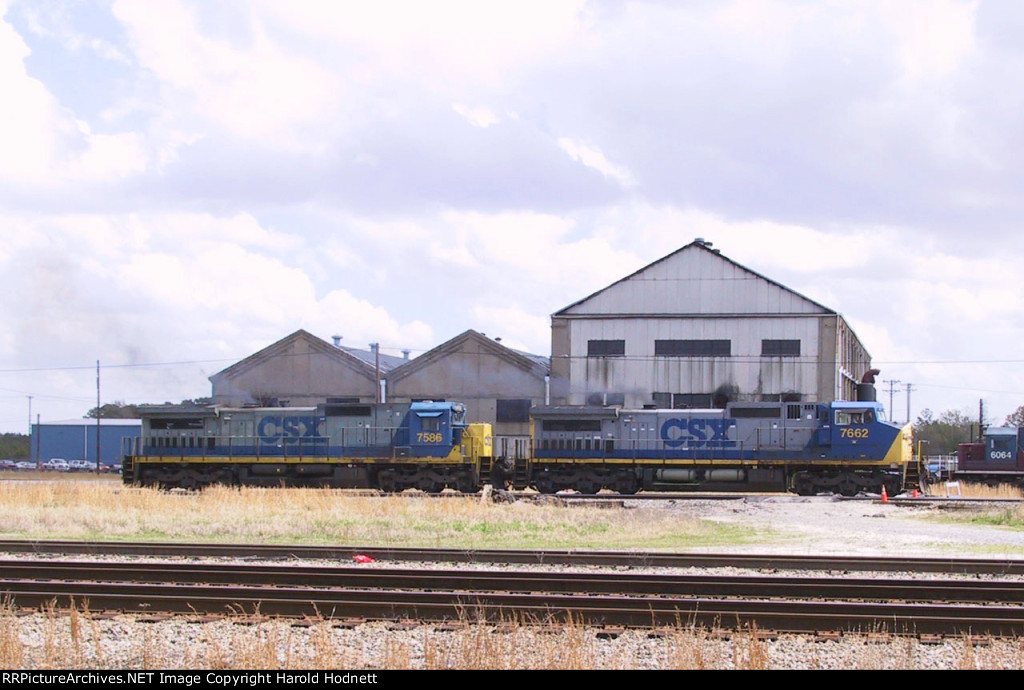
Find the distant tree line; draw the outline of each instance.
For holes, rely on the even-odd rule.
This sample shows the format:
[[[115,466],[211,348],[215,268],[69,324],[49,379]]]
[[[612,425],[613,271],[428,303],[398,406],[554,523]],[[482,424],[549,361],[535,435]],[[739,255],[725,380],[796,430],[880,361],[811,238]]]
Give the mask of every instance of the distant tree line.
[[[117,401],[105,404],[99,407],[93,407],[86,413],[85,418],[93,419],[100,418],[139,418],[139,413],[141,405],[133,404],[127,404],[122,401]],[[196,398],[183,400],[177,404],[186,405],[200,406],[211,404],[212,400],[209,398]],[[176,403],[165,402],[164,405],[172,405]]]
[[[21,460],[26,460],[30,458],[30,450],[29,436],[25,434],[13,433],[3,433],[0,437],[0,458],[4,459]]]
[[[983,433],[979,428],[979,420],[959,410],[946,410],[936,417],[930,409],[924,409],[913,425],[915,441],[926,441],[928,445],[923,454],[931,455],[956,454],[959,443],[978,442]],[[1016,427],[1024,426],[1024,406],[1020,406],[1004,419],[1003,426]],[[988,422],[983,419],[981,421],[982,428],[989,426]]]

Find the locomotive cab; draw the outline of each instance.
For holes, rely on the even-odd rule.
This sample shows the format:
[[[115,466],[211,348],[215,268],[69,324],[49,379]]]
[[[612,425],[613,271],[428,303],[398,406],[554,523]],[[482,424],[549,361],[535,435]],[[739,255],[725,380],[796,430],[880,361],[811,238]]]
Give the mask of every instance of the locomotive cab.
[[[1020,481],[1019,473],[1024,472],[1024,428],[1004,427],[992,427],[986,430],[983,443],[969,443],[959,444],[957,475],[967,480],[985,481],[991,483]]]
[[[466,428],[466,413],[464,405],[460,403],[450,403],[419,402],[411,404],[408,419],[409,446],[413,449],[413,454],[427,456],[440,454],[445,456],[453,447],[462,445],[462,438]]]

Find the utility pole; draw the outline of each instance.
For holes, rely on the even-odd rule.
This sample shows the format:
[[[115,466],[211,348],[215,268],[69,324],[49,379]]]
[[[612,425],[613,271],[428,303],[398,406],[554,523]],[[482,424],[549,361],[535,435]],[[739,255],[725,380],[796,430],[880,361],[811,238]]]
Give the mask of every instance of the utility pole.
[[[886,380],[883,382],[889,384],[889,390],[890,404],[888,408],[887,408],[890,418],[894,418],[893,397],[896,390],[896,384],[902,383],[898,380]],[[895,421],[894,419],[891,421]]]
[[[29,449],[30,453],[29,461],[31,461],[33,456],[32,449],[32,400],[33,396],[29,395],[28,396],[28,416]]]
[[[100,361],[97,359],[96,368],[96,379],[97,401],[96,435],[96,472],[99,473],[100,463],[100,447],[101,413],[100,402],[101,398],[100,393]]]

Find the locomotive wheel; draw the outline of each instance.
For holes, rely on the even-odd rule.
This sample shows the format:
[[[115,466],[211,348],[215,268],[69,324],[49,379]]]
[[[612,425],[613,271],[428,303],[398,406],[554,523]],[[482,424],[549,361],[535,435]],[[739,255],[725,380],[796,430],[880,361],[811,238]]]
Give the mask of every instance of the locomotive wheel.
[[[416,487],[426,493],[440,493],[444,488],[442,484],[428,477],[421,477],[417,482]]]
[[[385,471],[378,474],[377,480],[378,488],[385,493],[398,493],[396,478],[393,472]]]
[[[555,494],[558,490],[554,482],[551,477],[545,474],[538,477],[535,482],[537,491],[543,494]]]
[[[856,496],[860,489],[854,481],[847,479],[840,482],[838,487],[840,495],[847,497],[851,497]]]
[[[628,472],[623,472],[618,477],[615,483],[615,489],[619,494],[628,495],[634,495],[639,489],[639,483],[635,474]]]
[[[814,496],[817,492],[817,488],[812,480],[808,477],[801,473],[794,477],[792,489],[798,496]]]

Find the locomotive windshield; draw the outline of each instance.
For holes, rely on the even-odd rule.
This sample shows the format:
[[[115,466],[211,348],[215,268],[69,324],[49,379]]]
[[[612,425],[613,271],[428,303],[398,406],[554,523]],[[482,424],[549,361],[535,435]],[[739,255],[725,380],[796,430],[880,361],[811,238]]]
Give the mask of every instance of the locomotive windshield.
[[[863,424],[869,424],[875,422],[875,410],[871,409],[865,410],[837,410],[835,416],[835,423],[838,425]]]

